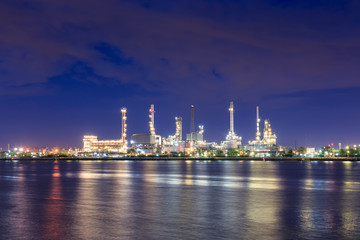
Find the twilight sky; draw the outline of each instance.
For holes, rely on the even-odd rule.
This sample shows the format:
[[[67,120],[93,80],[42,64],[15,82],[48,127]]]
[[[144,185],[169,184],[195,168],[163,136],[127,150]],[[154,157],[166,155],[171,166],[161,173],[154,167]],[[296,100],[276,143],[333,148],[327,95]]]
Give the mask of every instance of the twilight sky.
[[[255,107],[259,104],[261,119],[269,119],[281,145],[292,146],[297,142],[298,146],[321,146],[331,143],[360,144],[360,79],[360,1],[342,0],[195,0],[163,1],[111,0],[0,0],[0,147],[6,149],[8,143],[14,146],[82,146],[82,135],[95,134],[101,139],[120,138],[121,126],[121,107],[128,107],[128,133],[148,133],[148,110],[151,103],[155,104],[155,125],[157,133],[165,137],[175,132],[175,116],[183,117],[184,134],[190,131],[190,104],[195,105],[195,123],[205,125],[204,137],[209,141],[220,141],[224,139],[229,128],[228,102],[233,100],[235,107],[235,131],[246,142],[253,139],[255,134]]]

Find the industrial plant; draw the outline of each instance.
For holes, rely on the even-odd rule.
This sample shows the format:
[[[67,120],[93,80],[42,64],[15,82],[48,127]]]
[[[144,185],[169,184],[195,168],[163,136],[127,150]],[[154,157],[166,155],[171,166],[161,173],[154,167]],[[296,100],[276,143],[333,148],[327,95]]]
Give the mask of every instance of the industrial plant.
[[[240,154],[257,157],[268,157],[276,154],[282,149],[277,144],[277,136],[272,130],[270,120],[267,119],[264,121],[263,134],[260,133],[261,122],[258,105],[256,108],[256,127],[255,138],[246,144],[242,144],[242,137],[237,135],[234,128],[234,104],[231,100],[229,108],[229,131],[224,140],[220,144],[213,142],[207,142],[204,138],[204,125],[199,125],[197,131],[195,128],[195,107],[191,104],[191,124],[190,133],[187,133],[185,139],[183,139],[183,117],[175,117],[175,125],[174,134],[167,137],[162,137],[156,134],[155,123],[155,108],[154,104],[150,104],[149,115],[149,133],[132,134],[129,146],[127,136],[127,127],[126,118],[127,108],[121,108],[122,118],[122,130],[120,139],[108,140],[99,140],[97,136],[93,135],[85,135],[83,139],[83,153],[86,155],[97,154],[120,155],[125,155],[130,153],[134,153],[146,155],[163,154],[169,153],[174,154],[185,154],[192,155],[200,152],[205,153],[209,152],[220,151],[226,154],[230,151],[236,150]]]
[[[93,135],[85,135],[83,139],[83,151],[86,152],[114,152],[123,153],[127,151],[128,147],[128,142],[126,138],[127,136],[126,131],[127,133],[127,126],[126,122],[127,118],[126,116],[127,110],[125,107],[121,109],[122,117],[122,132],[121,137],[120,139],[110,140],[98,140],[98,137]]]

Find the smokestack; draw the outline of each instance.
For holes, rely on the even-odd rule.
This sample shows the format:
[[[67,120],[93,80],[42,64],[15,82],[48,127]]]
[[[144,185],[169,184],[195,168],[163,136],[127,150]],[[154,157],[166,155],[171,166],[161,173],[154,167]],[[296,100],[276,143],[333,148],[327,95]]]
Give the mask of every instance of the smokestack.
[[[150,134],[153,135],[157,135],[155,134],[154,121],[154,115],[155,111],[154,108],[154,104],[151,104],[149,112],[150,113],[149,116],[150,120],[149,122]]]
[[[234,133],[234,112],[233,101],[231,101],[230,104],[229,113],[230,111],[230,132],[233,133]]]
[[[127,137],[126,131],[127,133],[127,126],[126,122],[127,118],[126,116],[127,110],[124,106],[121,110],[122,116],[122,138],[121,138],[122,140],[123,148],[126,148],[127,146],[126,135]]]
[[[256,141],[260,142],[261,138],[260,140],[261,136],[260,129],[260,125],[259,110],[259,106],[256,107],[257,121],[256,119],[257,125],[256,140]]]
[[[194,105],[191,105],[191,133],[195,132],[194,123]]]
[[[176,133],[175,135],[178,141],[182,141],[182,117],[177,117],[175,118],[176,120]]]

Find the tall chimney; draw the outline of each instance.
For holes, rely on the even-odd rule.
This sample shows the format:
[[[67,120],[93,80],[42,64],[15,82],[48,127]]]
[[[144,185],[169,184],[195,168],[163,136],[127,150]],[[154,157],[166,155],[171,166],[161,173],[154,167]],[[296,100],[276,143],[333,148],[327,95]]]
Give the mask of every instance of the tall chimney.
[[[191,105],[191,133],[195,132],[194,123],[194,105]]]
[[[154,108],[154,104],[151,104],[149,112],[150,113],[149,116],[150,120],[149,122],[150,134],[153,135],[157,135],[155,134],[154,119],[154,115],[155,111]]]
[[[175,135],[178,141],[182,141],[182,117],[177,117],[175,118],[176,120],[176,133]]]
[[[259,110],[259,106],[256,107],[257,121],[256,119],[257,125],[256,140],[258,142],[260,142],[261,139],[260,126]]]
[[[127,146],[126,135],[127,137],[126,131],[127,133],[127,126],[126,121],[127,119],[126,114],[127,110],[124,106],[121,110],[122,116],[122,138],[121,136],[123,148],[126,148]]]
[[[233,133],[234,133],[234,112],[233,101],[231,101],[230,104],[229,113],[230,111],[230,132]]]

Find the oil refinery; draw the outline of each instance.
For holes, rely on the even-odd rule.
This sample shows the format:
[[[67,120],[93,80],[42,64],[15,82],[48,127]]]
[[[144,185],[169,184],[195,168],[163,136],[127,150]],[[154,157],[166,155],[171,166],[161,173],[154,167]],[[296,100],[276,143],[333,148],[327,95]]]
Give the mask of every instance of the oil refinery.
[[[85,135],[83,139],[83,151],[86,152],[118,152],[123,153],[127,151],[128,147],[128,141],[126,140],[127,134],[126,135],[127,130],[127,126],[126,122],[127,118],[126,116],[127,110],[125,107],[121,109],[122,117],[122,128],[121,139],[109,140],[98,140],[98,137],[94,135]]]
[[[259,157],[268,157],[276,154],[282,149],[277,144],[277,136],[272,130],[269,118],[264,121],[263,134],[261,134],[261,122],[258,105],[256,108],[256,125],[255,138],[246,144],[242,144],[242,137],[235,133],[234,122],[234,102],[231,100],[229,108],[229,130],[224,140],[220,144],[213,142],[207,142],[204,138],[204,126],[199,124],[197,132],[195,129],[195,106],[191,105],[190,111],[191,117],[191,124],[190,133],[187,133],[185,139],[183,139],[183,117],[175,117],[175,125],[174,134],[167,137],[162,137],[156,133],[155,114],[155,105],[151,104],[149,110],[149,133],[142,133],[132,134],[130,141],[131,145],[128,144],[127,135],[127,108],[123,107],[121,110],[122,117],[121,138],[110,140],[98,140],[98,137],[94,135],[85,135],[83,138],[83,153],[89,156],[93,154],[105,153],[111,156],[127,155],[130,152],[147,155],[170,153],[174,154],[179,153],[192,155],[201,152],[221,151],[225,153],[235,150],[242,154],[246,153],[250,156]]]

